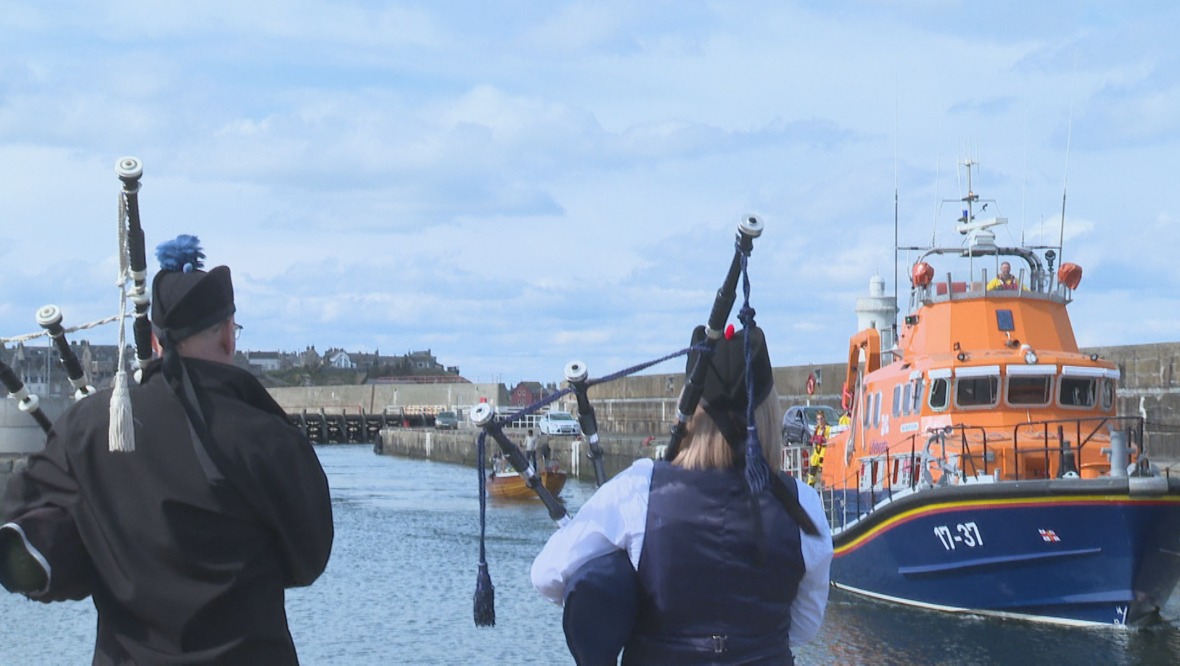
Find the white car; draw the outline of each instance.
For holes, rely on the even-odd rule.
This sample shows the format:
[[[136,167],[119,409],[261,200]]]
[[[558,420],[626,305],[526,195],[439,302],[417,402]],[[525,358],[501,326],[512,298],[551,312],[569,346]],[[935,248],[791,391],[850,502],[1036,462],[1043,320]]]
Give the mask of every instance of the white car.
[[[581,433],[580,427],[577,421],[569,412],[559,411],[551,411],[544,414],[538,421],[538,428],[542,434],[551,435],[568,435],[573,436]]]

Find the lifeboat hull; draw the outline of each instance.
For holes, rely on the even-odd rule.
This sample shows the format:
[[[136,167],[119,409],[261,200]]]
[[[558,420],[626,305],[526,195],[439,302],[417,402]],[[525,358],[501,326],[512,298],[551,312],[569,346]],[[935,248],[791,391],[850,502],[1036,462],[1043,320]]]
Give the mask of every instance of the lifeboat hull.
[[[1180,579],[1180,478],[1131,478],[1041,480],[1015,483],[978,483],[897,493],[891,499],[853,493],[835,497],[835,510],[853,514],[848,526],[834,534],[835,551],[831,571],[833,586],[893,602],[945,611],[1018,618],[1072,625],[1138,625],[1155,620]],[[855,521],[858,500],[866,508],[876,499],[874,510]]]

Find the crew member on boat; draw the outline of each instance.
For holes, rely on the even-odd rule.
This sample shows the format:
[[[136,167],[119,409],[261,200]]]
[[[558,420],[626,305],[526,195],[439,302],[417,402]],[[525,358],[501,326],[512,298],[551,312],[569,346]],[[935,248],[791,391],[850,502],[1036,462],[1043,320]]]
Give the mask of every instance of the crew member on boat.
[[[1005,261],[1001,263],[998,275],[987,283],[987,290],[1019,290],[1021,287],[1017,278],[1011,272],[1011,266],[1010,262]]]
[[[311,584],[325,570],[334,537],[328,482],[308,439],[287,421],[285,413],[253,375],[233,364],[238,329],[230,269],[222,266],[203,272],[196,237],[186,236],[160,247],[161,270],[153,279],[151,319],[164,356],[145,365],[142,382],[114,399],[109,389],[77,403],[56,421],[43,451],[31,457],[27,469],[11,477],[0,515],[0,568],[14,564],[1,577],[6,587],[40,601],[92,597],[98,617],[94,664],[290,664],[298,663],[284,608],[284,589]],[[110,403],[129,398],[134,427],[122,433],[131,440],[118,447]]]
[[[807,481],[808,485],[814,487],[821,478],[824,459],[827,443],[830,436],[831,428],[826,422],[826,417],[824,411],[820,410],[816,412],[816,424],[814,432],[811,438],[812,451],[809,460],[809,467]]]
[[[782,418],[763,333],[755,327],[750,329],[753,358],[748,371],[741,336],[719,340],[708,366],[700,405],[691,418],[680,451],[671,462],[642,459],[603,485],[587,502],[572,521],[554,534],[533,563],[531,580],[544,597],[565,605],[564,625],[570,650],[579,664],[614,662],[624,643],[623,664],[731,662],[793,664],[792,648],[811,640],[819,630],[827,603],[832,544],[821,501],[814,488],[785,475],[772,478],[773,491],[752,492],[744,475],[747,432],[747,372],[753,375],[754,423],[767,458]],[[703,341],[703,326],[694,333],[694,344]],[[698,358],[695,351],[687,362],[690,371]]]

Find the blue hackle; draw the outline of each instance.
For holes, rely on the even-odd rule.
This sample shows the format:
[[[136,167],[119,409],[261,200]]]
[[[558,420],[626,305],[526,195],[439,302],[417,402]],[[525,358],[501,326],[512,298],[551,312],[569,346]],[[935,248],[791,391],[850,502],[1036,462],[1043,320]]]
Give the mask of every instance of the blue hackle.
[[[189,272],[202,268],[205,255],[201,249],[199,240],[196,236],[182,234],[173,240],[163,242],[157,246],[156,255],[162,271],[175,272]]]

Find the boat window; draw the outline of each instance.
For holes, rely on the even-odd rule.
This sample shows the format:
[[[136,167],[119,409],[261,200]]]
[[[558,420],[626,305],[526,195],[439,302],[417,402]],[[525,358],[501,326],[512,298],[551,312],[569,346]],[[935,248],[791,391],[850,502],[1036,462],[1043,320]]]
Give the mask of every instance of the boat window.
[[[902,411],[905,415],[909,415],[911,412],[911,404],[912,397],[911,395],[913,390],[914,382],[911,381],[905,384],[904,389],[904,393],[902,401]]]
[[[1004,332],[1009,332],[1015,330],[1012,311],[1009,309],[996,309],[997,326],[999,331]]]
[[[998,376],[980,376],[976,377],[956,377],[955,404],[960,407],[982,407],[996,404],[998,396]]]
[[[1116,390],[1115,382],[1110,379],[1102,379],[1101,402],[1101,406],[1103,410],[1110,410],[1114,405]]]
[[[892,411],[893,416],[896,417],[900,416],[901,412],[901,406],[902,402],[901,395],[902,386],[899,384],[894,386],[893,390]]]
[[[1007,401],[1009,405],[1040,406],[1048,405],[1051,400],[1052,379],[1048,376],[1008,376],[1007,381]]]
[[[874,393],[873,426],[875,428],[879,426],[880,422],[882,395],[880,391]]]
[[[920,413],[921,403],[923,395],[924,383],[921,379],[916,379],[914,382],[914,389],[912,407],[912,413],[916,414]]]
[[[935,411],[942,411],[946,409],[948,405],[948,399],[949,379],[940,377],[932,380],[929,402],[931,409]]]
[[[1095,406],[1097,378],[1085,377],[1062,376],[1060,382],[1060,393],[1059,398],[1060,404],[1064,407],[1084,408]]]

